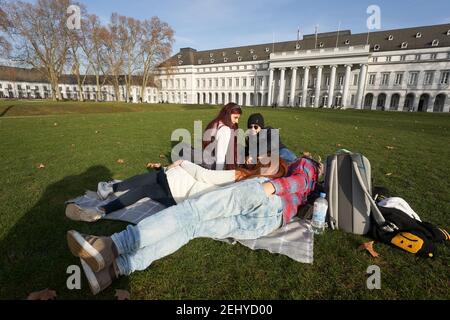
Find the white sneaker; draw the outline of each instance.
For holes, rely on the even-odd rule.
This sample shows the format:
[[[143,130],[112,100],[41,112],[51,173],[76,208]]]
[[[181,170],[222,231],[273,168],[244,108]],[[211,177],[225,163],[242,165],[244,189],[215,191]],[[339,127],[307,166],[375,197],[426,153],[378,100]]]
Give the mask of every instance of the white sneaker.
[[[97,208],[84,208],[78,205],[73,203],[69,203],[66,207],[66,211],[65,212],[67,217],[72,220],[77,221],[93,222],[98,220],[102,218],[105,214],[103,211]]]
[[[100,199],[104,200],[108,198],[109,195],[113,193],[113,190],[112,185],[115,183],[111,182],[99,182],[98,184],[97,195],[98,195]]]

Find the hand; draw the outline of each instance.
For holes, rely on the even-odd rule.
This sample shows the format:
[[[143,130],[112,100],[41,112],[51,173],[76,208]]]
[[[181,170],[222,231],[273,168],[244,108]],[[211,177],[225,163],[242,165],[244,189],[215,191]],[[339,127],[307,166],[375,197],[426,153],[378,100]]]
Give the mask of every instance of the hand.
[[[263,188],[265,193],[266,193],[267,196],[270,196],[275,193],[275,188],[271,182],[267,182],[263,184]]]
[[[168,166],[167,170],[169,170],[176,167],[180,166],[183,161],[184,160],[178,160],[176,161],[170,165]]]
[[[249,156],[246,160],[245,164],[252,164],[253,158]]]

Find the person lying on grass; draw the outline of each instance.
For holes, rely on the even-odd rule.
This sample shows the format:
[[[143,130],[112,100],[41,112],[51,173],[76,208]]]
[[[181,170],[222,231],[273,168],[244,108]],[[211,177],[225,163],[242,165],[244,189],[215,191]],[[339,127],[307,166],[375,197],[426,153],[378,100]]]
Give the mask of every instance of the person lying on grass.
[[[193,197],[229,184],[256,176],[266,176],[269,178],[274,178],[283,177],[287,172],[287,165],[280,159],[278,166],[264,166],[260,162],[258,166],[251,170],[243,168],[239,168],[235,170],[209,170],[186,160],[181,160],[177,161],[171,165],[165,170],[154,171],[133,177],[118,183],[99,182],[97,193],[100,198],[104,200],[112,193],[126,191],[124,194],[102,206],[97,208],[85,208],[73,203],[66,205],[66,215],[70,220],[80,221],[93,222],[112,212],[133,204],[146,197],[161,203],[167,207],[173,206],[188,198]]]
[[[230,237],[237,239],[256,239],[269,234],[283,225],[288,224],[297,213],[299,206],[305,204],[308,195],[314,188],[323,167],[313,160],[302,157],[290,166],[286,177],[271,179],[263,177],[253,178],[211,191],[198,197],[188,199],[176,205],[161,211],[143,220],[137,225],[130,225],[123,231],[108,237],[85,235],[73,230],[66,232],[69,249],[74,256],[81,258],[81,263],[93,294],[97,294],[108,286],[121,275],[129,275],[136,270],[145,270],[152,262],[173,253],[194,238],[205,237],[216,239],[222,239]]]

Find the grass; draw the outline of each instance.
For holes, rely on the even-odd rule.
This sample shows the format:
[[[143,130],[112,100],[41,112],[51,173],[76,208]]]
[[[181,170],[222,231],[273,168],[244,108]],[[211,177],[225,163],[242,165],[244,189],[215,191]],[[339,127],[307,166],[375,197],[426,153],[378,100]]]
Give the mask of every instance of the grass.
[[[120,279],[109,289],[93,298],[83,277],[81,290],[67,290],[67,266],[80,263],[69,253],[65,239],[66,230],[73,229],[86,233],[109,235],[126,227],[124,223],[107,221],[90,224],[70,221],[64,217],[64,201],[81,194],[87,189],[94,189],[99,180],[122,179],[144,172],[146,163],[162,161],[158,155],[170,152],[170,135],[173,129],[183,127],[193,131],[193,120],[209,121],[218,111],[218,107],[179,105],[141,105],[98,103],[70,103],[2,101],[0,105],[0,204],[0,299],[25,299],[29,293],[47,288],[55,289],[59,299],[114,299],[115,288],[129,290],[134,299],[450,299],[449,252],[448,245],[440,245],[436,259],[426,260],[380,243],[374,244],[381,257],[375,260],[357,247],[369,238],[329,230],[314,240],[314,265],[300,264],[284,256],[261,251],[252,251],[240,245],[231,245],[208,239],[195,239],[175,253],[156,262],[146,270]],[[282,141],[297,153],[307,151],[324,157],[340,148],[361,152],[371,161],[375,184],[388,187],[393,193],[406,199],[423,220],[449,228],[450,160],[450,116],[446,114],[433,114],[295,109],[248,108],[244,111],[241,127],[245,126],[248,115],[257,111],[264,115],[267,123],[281,128]],[[374,264],[381,266],[381,290],[366,289],[367,267]],[[123,164],[116,163],[118,159],[125,159]],[[37,168],[42,162],[44,169]]]

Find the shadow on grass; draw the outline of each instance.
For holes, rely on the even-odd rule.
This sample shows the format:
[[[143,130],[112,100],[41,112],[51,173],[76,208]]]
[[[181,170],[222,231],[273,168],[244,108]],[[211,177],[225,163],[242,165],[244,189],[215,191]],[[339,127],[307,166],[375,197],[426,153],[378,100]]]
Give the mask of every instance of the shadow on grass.
[[[112,181],[112,173],[104,166],[94,166],[79,175],[69,176],[48,186],[37,203],[19,219],[0,242],[0,299],[26,299],[29,293],[49,288],[56,291],[58,299],[89,299],[93,298],[81,267],[81,290],[69,290],[66,284],[68,277],[67,268],[72,265],[80,265],[80,260],[72,256],[67,246],[66,233],[69,229],[74,229],[84,233],[109,235],[125,228],[123,223],[113,221],[101,221],[93,224],[71,221],[65,217],[65,201],[80,195],[84,193],[86,189],[95,189],[98,181]],[[129,290],[128,278],[123,277],[111,287],[94,298],[114,299],[114,289]]]
[[[0,113],[0,117],[2,117],[12,109],[15,105],[10,105],[8,106]]]

